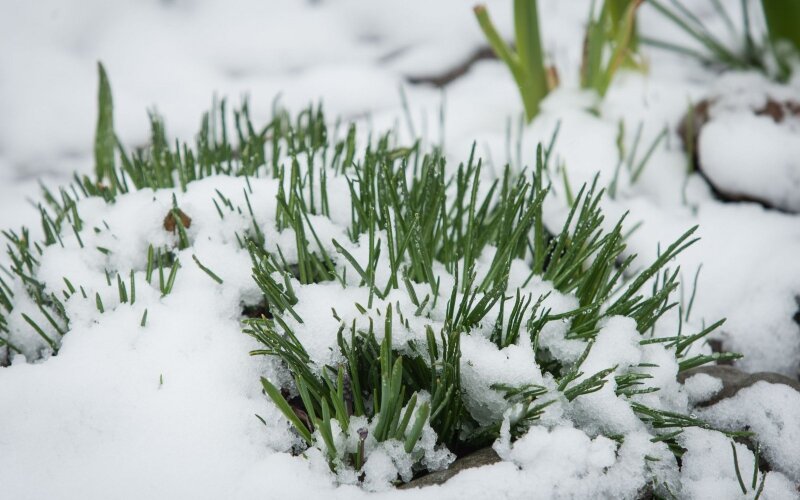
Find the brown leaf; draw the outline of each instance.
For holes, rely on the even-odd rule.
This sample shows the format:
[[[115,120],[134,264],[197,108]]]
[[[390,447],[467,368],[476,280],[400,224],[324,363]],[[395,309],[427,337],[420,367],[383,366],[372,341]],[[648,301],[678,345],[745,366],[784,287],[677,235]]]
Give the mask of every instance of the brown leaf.
[[[163,226],[166,231],[174,233],[176,231],[178,219],[179,218],[181,225],[185,228],[190,228],[192,219],[182,211],[179,209],[174,209],[169,212],[164,219]],[[174,217],[177,211],[178,218]]]

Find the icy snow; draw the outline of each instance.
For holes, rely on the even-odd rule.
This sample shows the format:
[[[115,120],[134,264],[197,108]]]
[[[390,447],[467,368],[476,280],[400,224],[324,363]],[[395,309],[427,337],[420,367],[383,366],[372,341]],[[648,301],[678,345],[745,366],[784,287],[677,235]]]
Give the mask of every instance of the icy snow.
[[[524,482],[534,491],[547,492],[548,498],[610,498],[633,499],[645,484],[642,480],[646,461],[642,459],[646,453],[664,460],[673,460],[663,446],[651,443],[645,434],[629,434],[624,444],[618,450],[615,442],[602,436],[592,438],[580,430],[568,427],[557,427],[549,430],[542,427],[535,427],[524,436],[510,445],[500,443],[496,448],[501,457],[516,464],[524,474]]]

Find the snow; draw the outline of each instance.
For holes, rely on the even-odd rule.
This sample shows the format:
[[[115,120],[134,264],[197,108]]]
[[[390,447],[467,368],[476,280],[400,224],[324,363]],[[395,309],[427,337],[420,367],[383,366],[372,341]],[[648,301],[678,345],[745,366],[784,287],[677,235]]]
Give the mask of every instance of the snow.
[[[737,443],[735,445],[740,474],[743,479],[747,493],[743,493],[738,483],[731,445],[731,440],[721,434],[698,428],[686,429],[680,441],[688,450],[682,457],[683,463],[681,474],[682,494],[688,498],[720,498],[741,499],[752,498],[762,479],[759,475],[756,489],[752,487],[752,474],[754,463],[754,454],[744,445]],[[789,499],[796,498],[797,492],[791,481],[779,472],[770,471],[765,476],[762,498],[781,499]]]
[[[701,240],[677,257],[684,280],[684,303],[688,305],[694,275],[701,266],[691,318],[695,323],[703,320],[708,324],[724,316],[727,320],[711,337],[722,341],[725,349],[747,354],[735,364],[746,371],[777,371],[794,377],[800,369],[800,326],[792,319],[798,307],[794,297],[800,294],[800,262],[793,257],[800,251],[800,227],[795,217],[769,210],[753,204],[724,204],[708,200],[698,204],[694,210],[688,208],[672,211],[663,210],[651,200],[637,198],[626,204],[633,218],[643,224],[627,240],[629,252],[653,258],[655,254],[649,242],[658,239],[665,241],[675,240],[689,225],[698,224]],[[607,210],[607,217],[614,219]]]
[[[755,115],[754,110],[762,110],[766,107],[768,99],[776,106],[782,108],[787,103],[797,103],[799,94],[794,90],[771,84],[753,75],[732,75],[716,85],[722,97],[712,99],[709,111],[711,120],[701,131],[699,139],[699,158],[704,172],[719,190],[731,196],[742,196],[764,201],[778,208],[795,212],[800,210],[800,142],[797,138],[800,133],[800,118],[785,110],[779,121],[769,115]]]
[[[462,344],[462,382],[464,390],[468,397],[468,409],[478,422],[485,425],[499,420],[507,406],[502,394],[490,387],[495,384],[504,384],[514,386],[529,384],[542,385],[543,377],[535,362],[532,350],[528,347],[513,345],[503,350],[497,350],[489,340],[478,336],[464,337]]]
[[[616,177],[616,193],[602,202],[608,226],[630,210],[627,254],[638,254],[635,268],[696,223],[702,239],[670,264],[682,266],[684,309],[688,304],[693,274],[702,265],[687,331],[726,317],[728,322],[710,337],[747,356],[735,363],[744,370],[800,375],[800,326],[793,320],[800,291],[800,229],[797,216],[748,203],[722,203],[699,173],[690,173],[675,129],[691,102],[712,96],[711,120],[700,135],[699,151],[705,173],[720,190],[763,200],[784,211],[800,212],[800,117],[779,122],[751,113],[768,99],[798,100],[800,79],[777,85],[751,72],[717,74],[675,55],[645,48],[647,72],[621,71],[603,101],[577,88],[582,35],[589,2],[540,1],[547,58],[557,67],[563,85],[543,102],[540,116],[520,129],[520,102],[506,68],[496,61],[481,61],[444,90],[408,84],[405,77],[435,75],[463,60],[483,43],[469,6],[457,0],[371,2],[348,0],[271,4],[250,0],[217,3],[203,0],[135,2],[9,0],[0,4],[0,109],[0,227],[39,227],[38,215],[27,200],[38,199],[38,182],[63,186],[74,171],[89,172],[95,111],[95,62],[101,58],[112,77],[116,129],[124,143],[135,147],[149,140],[145,110],[155,108],[165,116],[170,137],[191,138],[214,93],[235,101],[248,93],[256,123],[269,115],[275,98],[292,111],[321,99],[329,116],[358,121],[362,131],[396,129],[401,137],[426,131],[431,143],[442,143],[452,166],[465,159],[473,142],[488,164],[482,175],[491,178],[509,161],[515,169],[533,165],[536,145],[558,133],[551,159],[554,196],[545,207],[548,228],[559,228],[565,218],[564,176],[573,192],[596,176],[603,188]],[[177,252],[181,264],[172,294],[165,296],[145,279],[147,248],[176,241],[160,225],[172,205],[172,192],[145,190],[122,197],[107,210],[98,199],[80,201],[84,220],[83,249],[71,233],[44,253],[38,275],[53,292],[64,290],[64,277],[86,289],[88,300],[76,294],[65,303],[72,323],[57,356],[47,356],[43,341],[23,319],[22,312],[47,326],[36,306],[22,292],[8,323],[12,338],[25,352],[0,371],[0,484],[9,498],[486,498],[529,498],[532,490],[548,498],[636,498],[649,477],[682,498],[744,498],[736,478],[729,439],[719,432],[688,428],[678,440],[687,449],[680,469],[664,443],[651,443],[652,431],[635,417],[626,398],[616,395],[613,377],[596,393],[549,405],[539,424],[518,440],[500,439],[494,445],[504,462],[459,473],[444,486],[400,492],[390,488],[391,479],[412,474],[409,459],[397,442],[369,443],[363,488],[353,470],[331,473],[322,450],[312,447],[299,457],[287,453],[300,442],[280,413],[262,394],[259,377],[289,383],[286,371],[272,360],[247,354],[259,344],[241,333],[240,308],[260,300],[247,252],[238,248],[235,235],[251,225],[249,217],[230,211],[221,221],[211,200],[217,189],[243,207],[243,180],[216,176],[190,185],[187,193],[176,193],[180,208],[192,217],[190,248]],[[796,498],[800,478],[800,394],[783,385],[759,383],[710,408],[692,408],[721,389],[719,380],[699,374],[678,385],[675,357],[659,344],[640,346],[631,319],[610,318],[582,367],[583,378],[613,365],[618,376],[643,362],[657,392],[635,397],[653,408],[694,413],[724,429],[750,428],[774,469],[767,474],[762,499]],[[493,384],[555,386],[537,366],[525,334],[518,344],[499,350],[487,338],[495,317],[489,316],[478,330],[462,339],[462,373],[468,411],[483,424],[514,412]],[[291,324],[317,367],[335,362],[337,316],[364,326],[390,303],[414,310],[406,294],[394,292],[364,315],[353,305],[368,296],[351,267],[347,289],[335,282],[296,286],[303,324]],[[330,218],[311,218],[324,244],[336,238],[360,261],[368,254],[364,242],[351,244],[343,229],[350,217],[347,184],[330,179],[337,196]],[[270,250],[292,247],[295,235],[274,231],[276,183],[251,179],[253,208]],[[567,325],[551,324],[541,334],[539,344],[568,366],[581,356],[585,343],[563,338]],[[638,158],[666,126],[667,134],[635,183],[624,162],[641,124]],[[408,316],[410,328],[396,327],[392,341],[398,350],[421,336],[427,323],[439,327],[444,299],[427,319]],[[522,291],[551,294],[545,304],[555,313],[576,307],[576,299],[535,280]],[[430,469],[445,467],[454,457],[436,445],[433,430],[425,427],[421,443]],[[688,43],[644,4],[640,21],[646,33]],[[105,269],[136,279],[136,303],[120,303],[115,282],[107,285]],[[494,1],[487,6],[502,32],[511,33],[510,2]],[[748,491],[755,457],[744,445],[734,445]],[[691,7],[724,36],[724,27],[706,1]],[[675,335],[676,310],[657,325],[658,336]],[[224,280],[219,286],[193,262],[192,255]],[[407,93],[412,124],[406,124],[399,87]],[[625,434],[621,445],[601,434]],[[97,313],[95,294],[102,299],[106,313]],[[452,287],[452,277],[443,274],[442,290]]]
[[[704,373],[698,373],[686,379],[684,386],[688,396],[689,402],[693,404],[710,400],[714,396],[722,390],[723,384],[720,379]]]
[[[502,458],[515,464],[525,473],[523,481],[534,491],[548,491],[551,498],[617,498],[634,499],[645,486],[644,478],[646,462],[643,458],[645,454],[671,461],[663,445],[653,445],[643,434],[629,434],[624,444],[618,450],[615,442],[602,436],[592,438],[578,429],[567,427],[558,427],[551,429],[536,427],[511,445],[501,443],[495,447]]]
[[[738,391],[735,395],[699,412],[704,418],[723,429],[747,428],[756,433],[755,439],[761,446],[763,456],[771,463],[774,469],[783,473],[794,482],[800,481],[800,449],[796,446],[785,446],[784,443],[797,443],[800,438],[800,393],[784,384],[772,384],[762,381]]]
[[[800,155],[800,142],[796,141],[797,130],[775,123],[770,117],[758,117],[746,112],[720,114],[702,130],[700,138],[700,157],[706,173],[714,181],[717,188],[723,192],[766,200],[773,206],[794,211],[800,210],[800,198],[797,194],[800,187],[800,164],[797,159]],[[754,147],[747,144],[752,142],[758,145]]]

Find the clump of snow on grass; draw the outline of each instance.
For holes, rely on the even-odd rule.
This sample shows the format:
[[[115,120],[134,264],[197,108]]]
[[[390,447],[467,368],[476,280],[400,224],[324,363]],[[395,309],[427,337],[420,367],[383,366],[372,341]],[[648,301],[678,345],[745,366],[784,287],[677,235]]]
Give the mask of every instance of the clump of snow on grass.
[[[704,373],[698,373],[686,379],[684,383],[684,388],[688,396],[689,404],[695,404],[699,402],[707,401],[717,394],[723,388],[723,384],[720,379]]]
[[[462,357],[462,367],[461,372],[463,388],[467,396],[466,403],[471,415],[481,424],[485,425],[499,421],[508,405],[502,393],[490,387],[495,384],[502,384],[517,387],[527,384],[542,384],[543,377],[535,361],[533,351],[529,348],[513,345],[500,350],[486,338],[471,335],[463,337],[461,341]]]
[[[506,433],[495,445],[495,449],[502,458],[516,464],[525,474],[525,483],[535,487],[535,491],[548,491],[550,498],[627,498],[634,499],[647,484],[645,478],[653,473],[645,456],[664,461],[668,464],[673,463],[674,459],[664,445],[651,443],[646,433],[633,433],[626,435],[624,443],[620,445],[614,441],[603,436],[591,437],[581,430],[566,426],[561,426],[553,428],[534,427],[525,436],[510,444]],[[659,479],[672,483],[675,478],[674,474],[662,474],[658,472]]]

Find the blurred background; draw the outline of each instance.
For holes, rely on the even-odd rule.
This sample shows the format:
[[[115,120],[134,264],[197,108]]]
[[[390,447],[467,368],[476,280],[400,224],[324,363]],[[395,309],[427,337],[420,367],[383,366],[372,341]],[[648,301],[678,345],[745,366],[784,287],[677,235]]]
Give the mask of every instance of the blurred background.
[[[35,211],[18,210],[25,198],[36,194],[38,181],[62,183],[76,171],[89,173],[96,112],[97,62],[102,60],[110,76],[114,97],[115,129],[125,145],[144,145],[149,134],[147,111],[157,110],[165,119],[169,135],[190,141],[214,96],[226,97],[236,105],[247,95],[256,122],[269,114],[275,100],[292,111],[313,102],[323,102],[329,116],[392,122],[401,116],[401,86],[405,87],[412,110],[436,114],[447,94],[448,135],[467,144],[493,126],[502,134],[510,117],[517,117],[521,111],[515,89],[505,70],[497,61],[473,60],[487,55],[485,40],[473,16],[472,4],[463,0],[320,0],[316,1],[200,0],[2,0],[0,8],[0,226],[35,223]],[[540,1],[543,37],[548,59],[555,61],[562,83],[575,82],[590,1]],[[488,6],[500,33],[511,36],[511,1],[488,1]],[[672,27],[648,22],[653,13],[644,8],[640,12],[641,31],[666,30],[669,37],[681,35]],[[438,78],[453,70],[470,72],[441,88]],[[659,65],[658,71],[682,73],[682,65]],[[697,6],[698,16],[710,16],[711,6]]]

